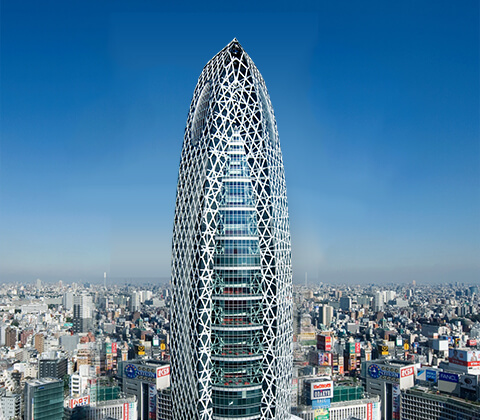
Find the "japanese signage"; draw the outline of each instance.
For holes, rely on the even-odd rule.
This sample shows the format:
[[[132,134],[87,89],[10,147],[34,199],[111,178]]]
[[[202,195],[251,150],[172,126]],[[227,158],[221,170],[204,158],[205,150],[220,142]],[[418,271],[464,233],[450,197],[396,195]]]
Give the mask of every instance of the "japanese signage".
[[[157,368],[157,378],[160,378],[166,376],[170,374],[170,366],[163,366],[165,367],[161,367]]]
[[[455,365],[464,367],[469,370],[480,371],[480,350],[469,350],[449,349],[449,362]]]
[[[318,337],[317,335],[317,347],[319,350],[328,351],[326,352],[331,351],[332,347],[332,337],[328,336],[319,335]]]
[[[314,411],[314,420],[328,420],[329,418],[329,412],[331,403],[331,399],[322,399],[320,400],[316,400],[312,401],[312,407]]]
[[[409,366],[401,369],[401,378],[407,377],[413,375],[414,373],[414,368],[413,366]]]
[[[372,420],[372,412],[373,410],[372,403],[368,403],[367,406],[367,420]]]
[[[437,382],[437,375],[436,371],[430,370],[426,370],[426,380],[432,382]]]
[[[82,397],[78,398],[70,399],[69,404],[70,408],[72,408],[72,409],[77,406],[82,406],[89,405],[90,403],[90,396],[89,395]]]
[[[311,385],[311,399],[313,400],[318,399],[329,398],[333,397],[333,381],[323,381],[321,382],[312,382]]]

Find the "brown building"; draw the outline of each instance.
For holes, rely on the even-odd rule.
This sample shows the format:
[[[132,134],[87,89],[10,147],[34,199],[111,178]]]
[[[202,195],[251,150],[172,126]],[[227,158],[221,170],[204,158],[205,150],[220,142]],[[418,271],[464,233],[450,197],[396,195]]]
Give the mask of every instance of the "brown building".
[[[35,335],[34,340],[34,346],[38,353],[40,353],[40,354],[44,352],[44,344],[45,338],[43,334],[41,333],[39,333]]]
[[[17,340],[17,329],[13,328],[9,326],[9,327],[6,328],[5,333],[5,345],[8,347],[15,347]]]

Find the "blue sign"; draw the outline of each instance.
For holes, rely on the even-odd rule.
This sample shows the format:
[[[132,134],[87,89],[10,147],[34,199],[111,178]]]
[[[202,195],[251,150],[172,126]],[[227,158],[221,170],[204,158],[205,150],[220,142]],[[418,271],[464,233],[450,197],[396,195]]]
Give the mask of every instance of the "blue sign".
[[[458,375],[451,373],[441,372],[440,371],[438,380],[449,381],[447,382],[457,383],[459,382],[459,378]]]
[[[426,370],[426,380],[428,381],[435,382],[436,384],[437,380],[436,371],[428,370]]]
[[[316,400],[312,400],[312,409],[329,408],[330,408],[331,403],[331,399],[318,399]]]

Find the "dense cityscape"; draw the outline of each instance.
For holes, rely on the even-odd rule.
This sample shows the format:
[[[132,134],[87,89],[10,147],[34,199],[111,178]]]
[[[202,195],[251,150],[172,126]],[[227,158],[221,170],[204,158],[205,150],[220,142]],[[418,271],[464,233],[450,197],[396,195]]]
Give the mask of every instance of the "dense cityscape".
[[[478,4],[465,2],[459,13],[449,2],[389,7],[373,4],[347,7],[312,5],[294,17],[288,4],[282,6],[283,15],[238,13],[236,7],[199,15],[157,6],[138,14],[132,2],[97,5],[96,13],[55,2],[45,8],[2,7],[10,18],[2,18],[1,79],[9,82],[2,96],[1,118],[7,141],[2,147],[0,221],[0,420],[480,420],[480,371],[479,210],[478,111],[478,23]],[[261,72],[237,37],[218,45],[217,26],[224,36],[237,29],[254,48],[264,40]],[[188,110],[182,144],[178,120],[179,109]],[[175,147],[181,148],[179,164],[172,164]],[[281,97],[269,94],[270,79]],[[178,175],[174,200],[173,168]]]
[[[333,419],[430,418],[451,418],[474,419],[479,417],[479,399],[480,309],[478,285],[448,284],[441,287],[409,284],[383,286],[371,285],[363,286],[295,285],[294,290],[294,364],[291,393],[292,413],[303,419],[328,418]],[[170,324],[171,290],[169,285],[157,286],[86,284],[45,283],[38,280],[32,285],[4,284],[1,289],[1,406],[3,419],[27,418],[34,409],[39,419],[48,412],[51,418],[82,419],[171,419],[170,378]],[[329,408],[323,418],[313,411]],[[315,399],[317,387],[322,390],[320,399]],[[41,404],[46,394],[49,398],[47,406]]]

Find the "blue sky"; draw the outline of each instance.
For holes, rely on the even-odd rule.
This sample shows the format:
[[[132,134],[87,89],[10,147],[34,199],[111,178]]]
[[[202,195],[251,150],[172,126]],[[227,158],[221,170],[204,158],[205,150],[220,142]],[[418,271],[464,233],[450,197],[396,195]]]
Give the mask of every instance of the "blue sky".
[[[307,271],[310,282],[479,282],[480,272],[479,5],[477,1],[332,2],[292,3],[243,2],[241,6],[210,3],[160,5],[155,2],[3,1],[1,10],[0,273],[1,281],[55,281],[102,280],[104,270],[113,278],[169,278],[171,237],[178,166],[188,108],[198,76],[206,62],[236,36],[264,75],[276,114],[285,164],[290,210],[294,279],[302,282]]]

